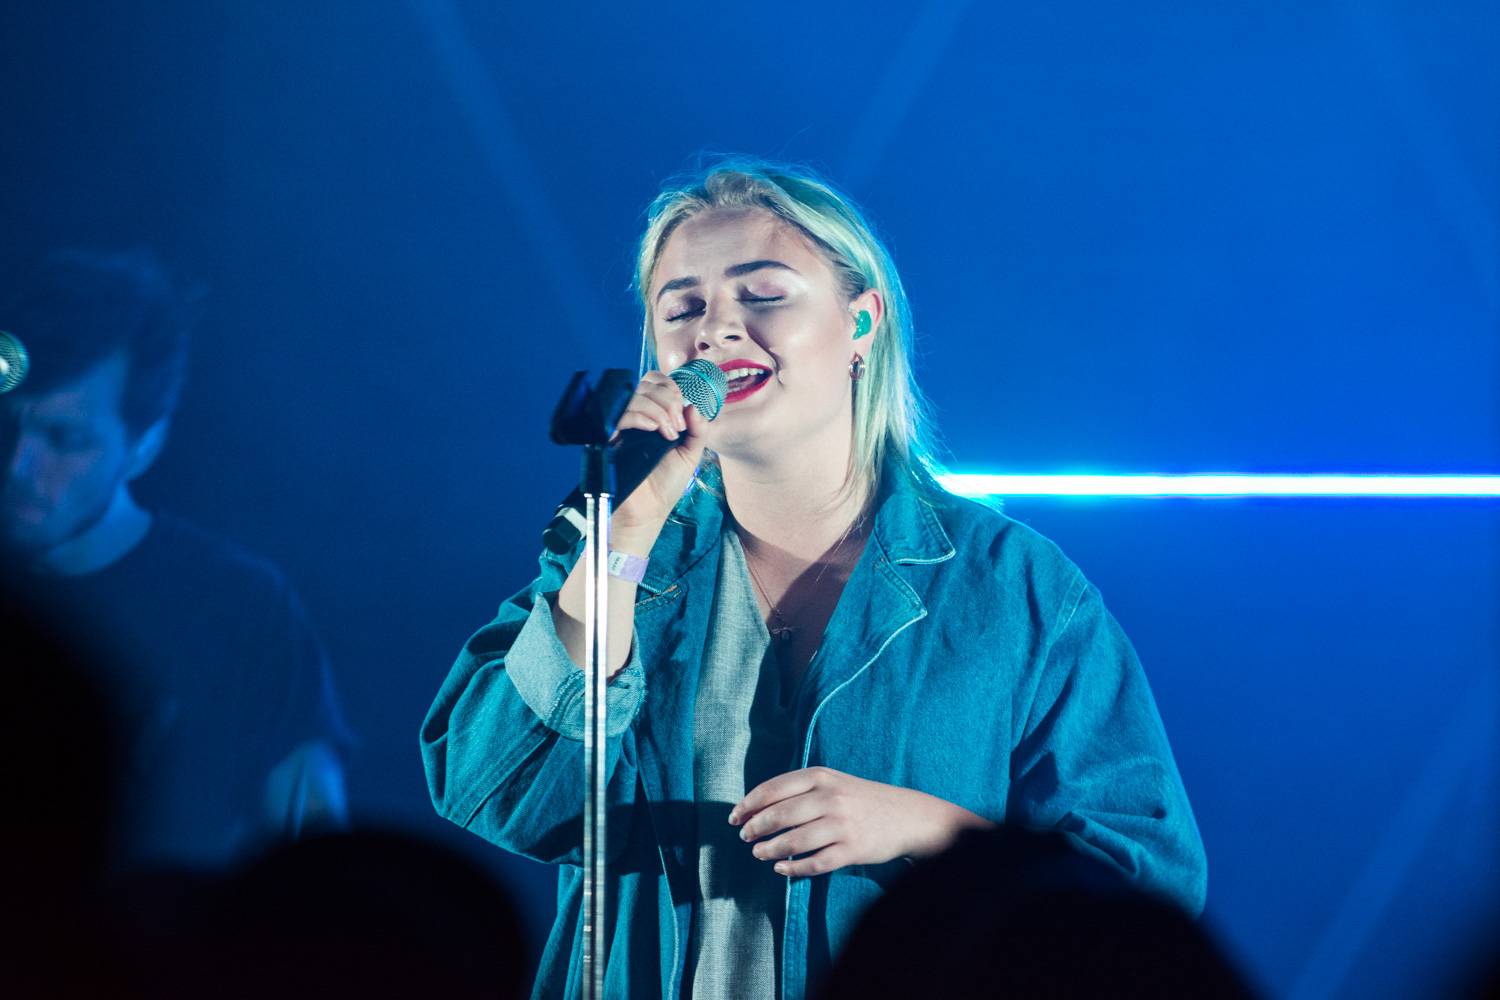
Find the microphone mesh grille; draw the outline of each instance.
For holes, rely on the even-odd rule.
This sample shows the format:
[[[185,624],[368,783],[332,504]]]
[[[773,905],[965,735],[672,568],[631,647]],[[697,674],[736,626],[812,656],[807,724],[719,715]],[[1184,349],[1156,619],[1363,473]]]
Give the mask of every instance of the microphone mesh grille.
[[[722,408],[727,391],[727,378],[719,367],[706,359],[698,358],[671,372],[670,376],[680,389],[687,402],[695,407],[702,416],[711,421],[716,418]]]
[[[29,368],[29,360],[27,353],[19,340],[5,331],[0,331],[0,393],[8,392],[18,387],[25,378]]]

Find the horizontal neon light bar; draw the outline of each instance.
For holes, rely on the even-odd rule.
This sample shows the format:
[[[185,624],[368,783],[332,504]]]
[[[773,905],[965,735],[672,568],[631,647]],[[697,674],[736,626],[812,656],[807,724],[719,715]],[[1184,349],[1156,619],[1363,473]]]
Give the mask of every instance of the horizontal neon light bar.
[[[949,473],[939,478],[947,490],[965,496],[1232,497],[1270,496],[1281,497],[1500,497],[1500,475],[1367,475],[1199,474],[1165,475],[1122,474],[1116,475],[1024,475]]]

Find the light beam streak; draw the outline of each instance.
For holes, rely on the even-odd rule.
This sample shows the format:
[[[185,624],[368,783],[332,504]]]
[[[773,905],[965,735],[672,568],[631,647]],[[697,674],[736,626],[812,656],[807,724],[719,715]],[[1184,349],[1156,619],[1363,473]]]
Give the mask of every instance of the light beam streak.
[[[1012,497],[1035,496],[1058,497],[1293,497],[1500,498],[1500,475],[1268,474],[1019,474],[949,473],[938,477],[944,488],[959,495],[973,497]]]

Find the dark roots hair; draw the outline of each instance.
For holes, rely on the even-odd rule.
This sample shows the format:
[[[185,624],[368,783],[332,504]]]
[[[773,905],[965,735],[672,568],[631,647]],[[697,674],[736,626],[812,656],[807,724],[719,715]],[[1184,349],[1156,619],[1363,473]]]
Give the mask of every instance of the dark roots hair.
[[[172,414],[178,401],[187,368],[189,332],[196,313],[196,295],[188,296],[173,284],[153,252],[144,248],[121,252],[70,249],[50,254],[23,285],[13,306],[0,314],[0,326],[19,338],[30,354],[31,370],[23,392],[45,392],[74,380],[116,355],[124,357],[128,371],[120,412],[128,432],[137,436]]]

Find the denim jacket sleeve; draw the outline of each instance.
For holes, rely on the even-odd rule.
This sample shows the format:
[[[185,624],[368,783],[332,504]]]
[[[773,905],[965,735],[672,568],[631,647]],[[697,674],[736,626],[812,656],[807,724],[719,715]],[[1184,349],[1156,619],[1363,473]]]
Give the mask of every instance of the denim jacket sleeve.
[[[543,862],[580,864],[583,791],[583,706],[584,672],[572,663],[555,630],[549,597],[560,589],[568,568],[563,561],[544,554],[538,579],[501,606],[497,617],[467,640],[423,723],[420,740],[430,795],[438,813],[505,849]],[[636,785],[632,724],[644,697],[645,672],[633,644],[630,663],[612,678],[607,689],[610,823],[627,821]],[[612,845],[624,844],[623,829],[620,835],[609,838]]]
[[[1202,911],[1206,893],[1206,856],[1154,701],[1134,649],[1094,586],[1078,575],[1045,660],[1013,759],[1009,814],[1022,825],[1061,830],[1087,853],[1115,865],[1141,888],[1172,899],[1193,915]]]

